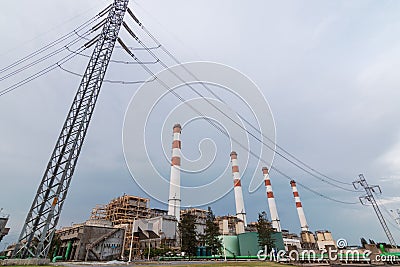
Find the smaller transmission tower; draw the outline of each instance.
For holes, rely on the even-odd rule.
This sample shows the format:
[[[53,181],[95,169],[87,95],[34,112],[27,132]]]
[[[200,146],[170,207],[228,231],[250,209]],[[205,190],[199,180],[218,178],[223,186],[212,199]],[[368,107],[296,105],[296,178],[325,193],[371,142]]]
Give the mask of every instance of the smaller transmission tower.
[[[395,219],[396,223],[400,225],[400,209],[396,209],[396,214],[393,210],[389,210],[393,213],[395,213]]]
[[[357,189],[361,186],[363,187],[366,193],[366,195],[359,197],[360,201],[362,205],[365,205],[369,203],[372,205],[381,225],[383,225],[382,226],[389,241],[389,242],[392,246],[396,246],[395,240],[394,239],[379,208],[377,204],[373,193],[376,193],[377,190],[380,194],[381,192],[379,185],[369,185],[366,180],[363,174],[359,174],[359,180],[354,181],[353,184],[354,188]]]

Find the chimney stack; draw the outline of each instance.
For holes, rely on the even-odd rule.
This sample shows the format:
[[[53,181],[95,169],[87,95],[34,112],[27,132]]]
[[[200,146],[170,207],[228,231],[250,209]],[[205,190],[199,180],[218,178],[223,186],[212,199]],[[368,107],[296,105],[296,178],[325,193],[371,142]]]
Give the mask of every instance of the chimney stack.
[[[180,220],[180,206],[181,202],[180,195],[180,173],[181,151],[181,143],[180,139],[181,129],[181,124],[175,124],[173,128],[172,156],[171,163],[170,181],[170,185],[168,205],[168,215],[174,215],[179,223]]]
[[[236,210],[236,214],[237,218],[243,221],[244,226],[245,226],[247,225],[246,218],[246,214],[244,205],[242,189],[241,184],[241,180],[239,172],[239,168],[237,160],[237,153],[233,151],[232,151],[230,155],[231,159],[232,169],[232,173],[234,181],[234,190],[235,198]]]
[[[304,212],[299,195],[298,190],[297,192],[296,182],[293,180],[290,181],[295,201],[298,214],[301,226],[301,230],[304,231],[309,231],[309,229]]]
[[[264,180],[266,189],[266,191],[268,202],[271,218],[272,226],[277,232],[281,232],[281,229],[280,222],[278,214],[275,200],[269,175],[269,171],[267,167],[263,167],[262,170],[264,176]]]

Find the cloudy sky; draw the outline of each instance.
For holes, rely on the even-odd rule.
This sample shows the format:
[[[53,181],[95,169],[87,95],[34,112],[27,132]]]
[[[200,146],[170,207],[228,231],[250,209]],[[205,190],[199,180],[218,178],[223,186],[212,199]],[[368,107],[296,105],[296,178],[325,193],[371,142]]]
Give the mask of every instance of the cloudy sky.
[[[277,143],[308,164],[327,175],[346,182],[352,182],[362,172],[371,184],[379,184],[384,192],[380,197],[387,210],[400,208],[399,184],[400,172],[400,109],[398,104],[400,79],[397,73],[400,63],[400,2],[394,1],[254,1],[250,3],[235,1],[130,1],[130,7],[154,35],[183,62],[208,61],[225,64],[240,71],[256,83],[269,103],[275,120]],[[0,249],[17,238],[81,78],[57,69],[42,77],[0,97],[0,180],[0,205],[10,216],[11,233],[0,245]],[[87,220],[92,208],[124,193],[150,197],[134,181],[125,162],[122,138],[125,111],[139,86],[104,83],[62,214],[59,227]],[[0,48],[0,70],[10,64],[74,29],[103,9],[111,1],[34,1],[25,1],[5,2],[0,12],[1,41]],[[371,207],[343,204],[325,199],[299,187],[300,194],[311,230],[329,229],[335,238],[346,238],[352,244],[359,243],[360,236],[386,242],[385,236]],[[208,138],[213,139],[212,151],[221,142],[213,176],[222,175],[230,181],[230,173],[220,174],[230,159],[218,161],[229,152],[224,139],[208,125],[192,123],[186,129],[192,138],[184,137],[183,153],[189,160],[197,157],[198,140]],[[321,182],[277,156],[273,165],[303,184],[331,198],[349,202],[357,202],[359,193],[344,191]],[[277,173],[270,171],[282,227],[298,233],[300,228],[288,180]],[[243,176],[245,204],[249,221],[255,220],[258,212],[268,209],[264,187],[250,194],[247,189],[251,178]],[[106,79],[132,81],[147,79],[148,75],[137,66],[114,63],[110,63]],[[7,79],[0,78],[0,91],[55,62],[51,60],[37,65]],[[235,213],[233,191],[211,204],[216,214]],[[67,69],[83,74],[88,59],[79,55],[65,65]],[[396,241],[400,242],[399,229],[387,212],[383,210]],[[167,159],[160,157],[161,174],[168,178],[169,169]],[[113,53],[113,60],[130,60],[120,50]],[[151,199],[151,207],[166,208],[165,203]],[[170,113],[169,106],[161,104],[159,113]],[[160,139],[160,131],[154,127],[150,136]],[[143,60],[152,60],[145,52],[137,50]],[[190,174],[183,174],[182,179],[190,179]],[[161,70],[161,66],[151,66],[156,71]],[[139,46],[130,40],[129,46]],[[142,38],[151,46],[150,39]],[[262,121],[264,115],[256,114]],[[134,22],[128,20],[134,29]],[[171,66],[172,61],[164,60]]]

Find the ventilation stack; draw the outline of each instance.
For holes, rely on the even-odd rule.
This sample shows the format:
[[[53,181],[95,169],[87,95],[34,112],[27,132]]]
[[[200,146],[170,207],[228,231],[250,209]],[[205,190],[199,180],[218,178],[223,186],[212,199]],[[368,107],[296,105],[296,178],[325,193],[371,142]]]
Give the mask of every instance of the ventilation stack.
[[[293,180],[290,181],[295,201],[298,214],[301,226],[301,230],[307,232],[309,232],[309,228],[306,220],[304,212],[299,195],[298,190],[297,192],[296,182]]]
[[[268,202],[269,207],[270,211],[272,226],[277,232],[281,232],[281,229],[280,222],[278,214],[275,200],[269,175],[269,171],[267,167],[263,167],[262,170],[264,177],[264,179],[266,190]]]
[[[241,181],[239,172],[239,168],[237,158],[237,153],[233,151],[232,151],[230,155],[231,156],[232,172],[233,177],[234,181],[234,191],[235,197],[236,213],[236,217],[242,221],[243,225],[243,227],[239,227],[239,231],[237,232],[244,232],[244,228],[247,224],[246,219],[246,214],[244,204],[242,189],[241,185]]]
[[[174,215],[179,223],[180,220],[180,206],[181,202],[180,195],[180,173],[181,151],[181,143],[180,139],[181,129],[181,124],[175,124],[173,128],[172,156],[171,163],[170,183],[170,187],[168,205],[168,215]]]

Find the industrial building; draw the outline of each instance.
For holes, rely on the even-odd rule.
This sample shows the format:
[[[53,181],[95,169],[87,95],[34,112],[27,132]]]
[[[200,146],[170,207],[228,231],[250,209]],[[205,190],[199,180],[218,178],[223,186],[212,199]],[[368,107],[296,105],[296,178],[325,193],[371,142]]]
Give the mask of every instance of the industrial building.
[[[237,217],[237,216],[230,215],[227,215],[223,216],[217,216],[216,219],[217,224],[218,222],[219,227],[219,231],[221,235],[236,235],[242,233],[242,229],[243,221],[238,218]]]
[[[95,220],[91,219],[81,224],[75,224],[70,227],[65,227],[60,230],[56,231],[56,240],[59,239],[60,243],[55,252],[55,256],[58,255],[62,259],[67,261],[70,260],[110,260],[122,257],[121,256],[124,243],[125,227],[114,227],[108,220]]]
[[[173,249],[177,249],[177,225],[178,223],[175,217],[170,215],[162,215],[160,216],[154,217],[147,219],[139,219],[135,221],[133,231],[135,236],[139,238],[140,250],[142,251],[148,248],[154,248],[167,247]]]
[[[130,195],[124,195],[111,200],[107,205],[97,205],[93,209],[89,220],[81,224],[76,224],[70,227],[65,227],[56,232],[56,239],[60,239],[60,244],[56,254],[66,260],[103,260],[137,258],[143,257],[144,251],[147,247],[154,248],[164,246],[175,249],[177,245],[177,221],[175,217],[167,214],[165,210],[149,208],[149,199]]]
[[[11,228],[7,228],[6,225],[9,219],[9,216],[2,213],[2,209],[0,209],[0,243],[4,237],[5,236],[7,235],[10,229]]]
[[[98,205],[93,209],[89,220],[82,224],[75,225],[58,230],[56,234],[60,241],[57,255],[62,256],[66,260],[90,260],[133,259],[143,258],[144,253],[147,249],[165,247],[175,251],[179,251],[179,244],[178,223],[181,217],[187,214],[193,215],[195,219],[196,232],[198,236],[204,235],[206,227],[207,210],[195,208],[181,209],[180,188],[181,127],[179,123],[173,126],[173,135],[168,210],[150,208],[150,199],[125,194],[112,200],[107,205]],[[230,257],[245,256],[256,256],[260,248],[258,243],[257,222],[247,223],[237,153],[232,151],[230,155],[231,162],[236,215],[217,216],[215,220],[219,227],[220,238],[224,248],[223,254]],[[268,169],[264,166],[262,170],[266,193],[266,198],[271,216],[272,234],[275,250],[292,250],[311,249],[320,250],[336,245],[330,232],[325,230],[312,233],[309,229],[295,181],[290,182],[300,223],[301,232],[299,236],[286,230],[282,230]],[[209,252],[205,244],[199,239],[198,254],[204,256]]]
[[[336,243],[333,239],[331,232],[326,230],[320,230],[315,232],[317,239],[316,237],[317,246],[319,250],[328,249],[329,247],[334,248],[336,248]]]
[[[285,248],[286,251],[299,250],[302,248],[301,245],[301,239],[297,234],[293,233],[291,233],[287,230],[282,230],[282,235]]]

